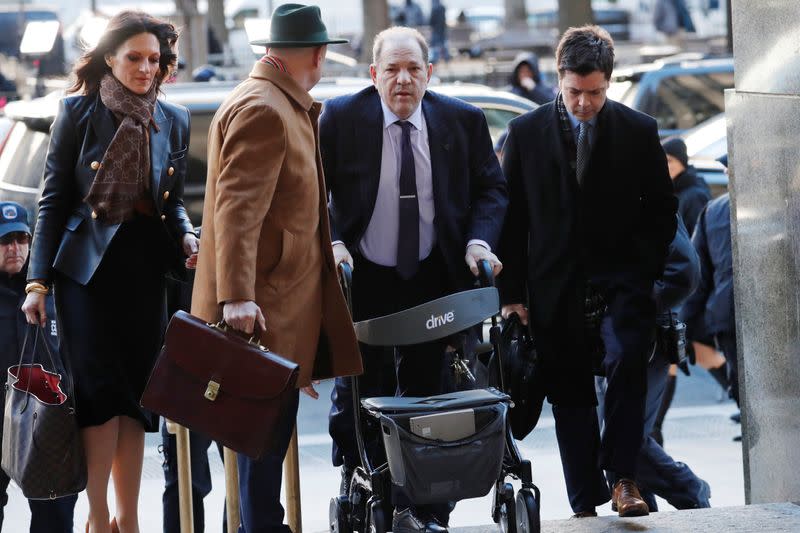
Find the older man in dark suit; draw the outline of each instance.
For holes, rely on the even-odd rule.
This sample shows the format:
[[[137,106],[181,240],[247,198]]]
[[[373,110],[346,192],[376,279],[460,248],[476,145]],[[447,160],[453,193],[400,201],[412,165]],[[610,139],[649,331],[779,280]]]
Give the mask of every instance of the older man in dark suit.
[[[374,62],[370,70],[375,85],[358,93],[327,101],[320,120],[321,151],[330,197],[329,209],[336,262],[346,261],[354,266],[353,292],[355,321],[392,313],[470,287],[480,259],[488,259],[497,274],[502,266],[492,251],[498,239],[507,202],[505,182],[493,149],[485,117],[477,107],[426,90],[433,68],[427,60],[429,47],[422,36],[411,28],[392,28],[377,35],[373,52]],[[364,396],[390,395],[395,392],[391,377],[395,365],[398,395],[423,396],[441,392],[446,342],[402,347],[388,364],[385,353],[362,346],[365,368],[360,387]],[[343,465],[343,491],[347,488],[350,471],[359,463],[348,382],[338,379],[332,398],[330,429],[334,442],[334,465]],[[449,515],[448,506],[418,508],[402,499],[396,503],[393,531],[443,531]]]
[[[666,253],[676,229],[676,202],[654,119],[605,98],[614,62],[613,42],[607,32],[595,26],[568,29],[559,44],[556,57],[561,92],[556,100],[511,122],[502,160],[511,199],[498,251],[507,263],[499,282],[504,316],[515,312],[531,324],[545,373],[548,399],[553,405],[557,436],[571,504],[576,516],[595,516],[595,506],[609,500],[609,491],[601,470],[609,471],[613,507],[622,517],[648,514],[635,483],[636,463],[643,436],[647,352],[654,326],[655,306],[651,294],[654,281],[662,275]],[[604,433],[600,441],[592,371],[602,371],[607,379]],[[598,327],[587,327],[586,314],[604,317],[593,322]]]

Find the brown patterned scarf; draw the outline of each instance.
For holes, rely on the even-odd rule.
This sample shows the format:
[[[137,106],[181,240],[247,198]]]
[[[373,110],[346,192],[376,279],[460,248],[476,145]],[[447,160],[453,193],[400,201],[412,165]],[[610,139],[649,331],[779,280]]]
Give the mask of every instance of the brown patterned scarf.
[[[92,207],[100,219],[110,224],[120,223],[131,218],[134,213],[134,203],[144,196],[149,187],[150,169],[149,136],[148,128],[152,120],[157,92],[155,82],[147,94],[141,95],[133,93],[109,73],[101,80],[99,92],[102,102],[116,117],[119,122],[116,132],[107,149],[85,201]]]

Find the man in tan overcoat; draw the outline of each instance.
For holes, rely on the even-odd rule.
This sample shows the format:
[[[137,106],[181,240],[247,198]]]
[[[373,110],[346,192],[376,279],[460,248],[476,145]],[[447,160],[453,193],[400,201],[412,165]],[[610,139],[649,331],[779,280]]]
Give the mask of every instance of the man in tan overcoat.
[[[252,43],[268,47],[268,54],[255,64],[249,77],[226,98],[213,119],[208,136],[208,171],[203,218],[203,232],[193,295],[192,313],[209,322],[223,320],[233,328],[248,333],[260,329],[261,342],[275,352],[300,364],[299,387],[316,399],[312,380],[359,374],[363,369],[349,314],[339,285],[331,247],[324,178],[319,154],[317,124],[320,107],[307,92],[319,81],[328,44],[347,42],[328,38],[318,7],[287,3],[274,10],[270,40]],[[277,435],[275,450],[258,461],[238,456],[242,533],[288,532],[280,499],[282,464],[295,423],[297,404],[295,400],[283,435]]]

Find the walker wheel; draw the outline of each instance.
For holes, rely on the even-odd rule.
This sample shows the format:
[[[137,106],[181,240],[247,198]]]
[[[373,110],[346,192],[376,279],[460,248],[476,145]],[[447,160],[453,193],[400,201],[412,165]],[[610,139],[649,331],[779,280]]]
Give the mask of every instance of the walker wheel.
[[[331,533],[353,533],[349,523],[349,519],[340,499],[341,497],[331,498],[329,509],[329,521],[330,527],[329,529]]]
[[[517,533],[540,533],[541,529],[539,503],[530,489],[523,488],[519,491],[516,498],[516,519]]]
[[[373,498],[368,505],[367,527],[365,529],[365,533],[387,533],[386,521],[386,517],[381,499]]]

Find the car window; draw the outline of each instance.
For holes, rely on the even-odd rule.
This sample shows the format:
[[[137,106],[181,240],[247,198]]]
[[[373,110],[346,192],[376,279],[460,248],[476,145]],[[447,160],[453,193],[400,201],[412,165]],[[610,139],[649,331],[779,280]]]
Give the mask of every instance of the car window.
[[[18,122],[10,133],[0,156],[0,174],[3,178],[2,185],[9,185],[34,189],[39,189],[44,167],[49,138],[49,134],[29,129],[23,122]]]
[[[207,136],[215,110],[207,109],[191,109],[191,136],[186,179],[184,187],[184,203],[191,220],[198,225],[201,223],[207,171]]]
[[[520,113],[516,111],[505,109],[486,107],[482,107],[482,110],[486,118],[493,144],[497,141],[502,132],[507,128],[508,122],[517,117]]]
[[[659,129],[666,130],[682,130],[690,128],[724,111],[724,90],[733,86],[733,72],[728,72],[709,73],[672,76],[664,78],[659,85],[656,93],[656,97],[644,111],[657,119]]]
[[[40,192],[45,160],[50,136],[46,133],[29,129],[24,123],[15,121],[13,127],[5,141],[0,157],[0,198],[4,201],[13,201],[19,203],[29,210],[34,221],[37,208],[37,200]]]

